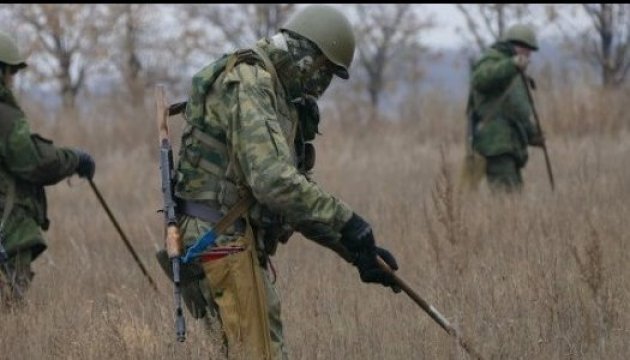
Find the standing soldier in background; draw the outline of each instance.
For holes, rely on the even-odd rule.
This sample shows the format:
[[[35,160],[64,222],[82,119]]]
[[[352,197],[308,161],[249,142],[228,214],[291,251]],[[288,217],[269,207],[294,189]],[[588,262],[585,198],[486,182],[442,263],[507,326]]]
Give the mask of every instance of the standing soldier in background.
[[[45,186],[52,185],[74,174],[90,179],[94,176],[95,166],[92,156],[82,151],[55,147],[51,141],[31,132],[24,113],[18,104],[12,92],[13,77],[19,71],[27,66],[25,59],[20,53],[16,44],[7,33],[0,32],[0,217],[0,294],[3,302],[7,305],[21,301],[34,275],[31,269],[31,264],[47,247],[41,232],[49,227],[46,210]]]
[[[334,75],[347,80],[355,49],[354,35],[348,19],[332,6],[311,5],[296,14],[272,37],[259,40],[254,48],[241,50],[228,54],[204,68],[192,78],[193,87],[186,110],[187,125],[183,134],[178,166],[176,188],[181,236],[187,251],[227,214],[239,213],[238,219],[192,262],[206,275],[186,286],[182,268],[182,282],[184,299],[195,318],[206,316],[207,311],[218,312],[227,345],[228,357],[233,358],[237,349],[241,350],[243,359],[287,359],[280,315],[280,302],[271,278],[269,256],[273,255],[279,242],[286,242],[294,231],[299,231],[307,238],[333,250],[357,267],[362,281],[382,284],[398,291],[391,274],[379,268],[376,257],[380,256],[392,269],[397,270],[396,260],[388,251],[376,246],[370,225],[343,202],[326,192],[308,177],[316,157],[312,142],[318,132],[319,113],[316,101],[328,87]],[[237,209],[249,197],[248,206]]]
[[[491,189],[509,191],[520,190],[523,184],[521,170],[527,162],[528,158],[527,146],[543,146],[544,141],[538,129],[530,119],[532,112],[532,105],[528,99],[527,86],[520,73],[524,73],[530,61],[530,52],[539,50],[536,37],[531,27],[525,25],[517,24],[508,29],[501,40],[492,45],[473,66],[468,104],[469,138],[472,138],[472,150],[483,157],[486,176]]]

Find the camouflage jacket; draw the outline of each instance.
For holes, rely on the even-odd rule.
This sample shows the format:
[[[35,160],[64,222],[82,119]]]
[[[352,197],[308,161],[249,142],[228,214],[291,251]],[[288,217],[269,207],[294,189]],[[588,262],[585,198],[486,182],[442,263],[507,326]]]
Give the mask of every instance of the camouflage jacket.
[[[536,135],[537,131],[530,119],[532,111],[527,95],[525,84],[520,77],[518,70],[512,59],[514,52],[511,44],[500,42],[492,46],[473,67],[471,87],[471,103],[478,119],[483,121],[476,126],[473,142],[474,149],[484,156],[511,155],[515,158],[519,166],[524,166],[528,159],[527,146],[532,138]],[[507,89],[509,92],[500,104],[496,104],[498,100]],[[511,86],[513,81],[517,82]]]
[[[273,218],[299,231],[308,238],[326,246],[325,242],[337,242],[340,237],[339,231],[352,214],[352,210],[343,202],[326,192],[298,169],[298,158],[295,146],[303,135],[304,122],[313,117],[311,112],[318,110],[300,107],[304,100],[301,88],[294,75],[297,70],[288,53],[272,46],[267,39],[257,42],[257,47],[275,69],[266,69],[265,62],[259,56],[255,56],[253,61],[243,61],[221,73],[210,83],[206,78],[213,73],[212,64],[200,71],[193,79],[193,90],[203,87],[204,99],[191,95],[186,113],[188,123],[183,134],[178,166],[176,196],[185,199],[198,201],[226,212],[241,194],[243,190],[251,192],[257,203],[250,210],[248,215],[253,226],[259,233],[265,230],[266,219]],[[202,119],[193,115],[203,113]],[[205,82],[208,87],[200,86]]]
[[[54,146],[52,142],[36,134],[32,134],[24,114],[15,100],[10,90],[0,83],[0,206],[3,212],[10,180],[15,183],[15,202],[14,208],[11,212],[11,217],[24,216],[34,219],[33,223],[46,230],[49,224],[46,213],[46,200],[44,186],[52,185],[73,174],[78,164],[78,157],[71,149],[59,148]],[[44,240],[24,239],[19,240],[23,242],[36,242]],[[14,240],[10,246],[18,246]]]

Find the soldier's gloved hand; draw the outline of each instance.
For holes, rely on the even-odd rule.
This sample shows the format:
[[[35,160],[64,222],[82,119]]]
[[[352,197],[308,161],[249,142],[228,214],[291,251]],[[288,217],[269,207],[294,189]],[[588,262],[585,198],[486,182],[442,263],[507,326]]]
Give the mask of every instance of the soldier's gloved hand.
[[[388,272],[380,268],[377,262],[377,256],[381,257],[390,268],[395,272],[398,268],[397,262],[392,254],[388,251],[375,245],[375,240],[372,231],[371,226],[357,214],[353,213],[352,217],[344,226],[341,231],[342,236],[341,241],[342,245],[351,252],[354,258],[353,263],[358,269],[362,281],[368,283],[379,283],[385,286],[391,287],[394,292],[400,292],[400,288],[398,288],[392,275]]]
[[[86,178],[92,181],[95,171],[95,163],[91,155],[84,151],[79,149],[74,149],[75,152],[79,159],[79,162],[76,169],[76,172],[79,177]]]
[[[521,71],[525,71],[530,61],[529,57],[523,54],[518,54],[512,57],[512,59],[514,63]]]
[[[394,278],[390,272],[382,269],[377,262],[377,256],[379,257],[394,271],[398,270],[398,266],[396,260],[390,252],[380,247],[375,247],[373,251],[367,250],[363,250],[358,253],[354,261],[354,265],[358,268],[361,280],[366,283],[378,283],[391,288],[395,293],[399,293],[401,290],[397,285]]]

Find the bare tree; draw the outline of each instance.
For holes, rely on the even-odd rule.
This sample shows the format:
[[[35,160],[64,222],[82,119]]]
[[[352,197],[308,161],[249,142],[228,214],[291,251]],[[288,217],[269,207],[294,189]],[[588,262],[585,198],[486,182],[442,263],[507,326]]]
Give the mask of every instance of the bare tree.
[[[273,35],[288,19],[295,9],[295,4],[227,4],[205,5],[196,4],[186,7],[187,18],[194,20],[204,21],[206,30],[209,22],[213,29],[219,31],[220,37],[209,42],[206,47],[214,56],[230,48],[250,46],[260,38]]]
[[[30,32],[32,41],[30,61],[31,68],[38,74],[39,79],[44,81],[53,79],[61,97],[64,107],[73,108],[78,94],[85,87],[87,75],[90,71],[106,53],[103,49],[98,46],[99,34],[105,31],[101,23],[103,6],[99,5],[71,4],[18,4],[12,5],[12,12],[20,28]]]
[[[604,87],[609,88],[617,87],[625,82],[630,66],[630,4],[607,4],[601,3],[599,4],[582,4],[584,10],[591,20],[595,31],[584,31],[581,37],[581,50],[588,61],[600,68],[602,83]]]
[[[380,97],[387,83],[386,71],[391,63],[400,55],[407,53],[419,54],[425,50],[420,41],[422,31],[432,27],[434,23],[429,19],[421,19],[415,11],[419,5],[405,4],[381,4],[367,5],[359,4],[354,6],[356,11],[355,30],[357,40],[358,64],[365,73],[366,89],[370,98],[370,102],[374,110],[378,109]],[[413,59],[418,57],[409,56]]]
[[[140,59],[142,48],[144,44],[144,37],[147,25],[147,17],[149,10],[145,4],[114,4],[110,6],[108,17],[114,31],[112,42],[110,49],[110,58],[117,68],[122,77],[122,83],[125,84],[132,101],[135,105],[143,99],[144,81],[143,65]]]
[[[456,4],[456,6],[465,19],[465,30],[461,28],[456,29],[460,33],[466,32],[465,38],[469,38],[476,46],[476,50],[480,52],[484,51],[488,46],[497,41],[502,37],[506,29],[515,21],[522,21],[529,13],[529,4]]]
[[[186,92],[186,88],[189,83],[191,72],[195,71],[197,66],[193,54],[204,50],[200,40],[205,36],[194,28],[194,24],[190,24],[190,20],[180,15],[187,5],[137,4],[113,4],[108,6],[108,23],[112,29],[107,38],[108,62],[112,72],[119,76],[122,88],[120,92],[128,97],[129,102],[135,105],[142,104],[145,97],[146,90],[153,87],[156,83],[161,83],[169,86],[169,90],[181,95]]]
[[[615,88],[623,84],[627,77],[630,66],[630,5],[626,4],[572,4],[568,5],[556,5],[552,6],[554,13],[558,19],[555,23],[564,41],[564,45],[574,54],[576,60],[593,67],[599,72],[602,86],[606,88]],[[584,14],[591,24],[585,27],[583,21],[576,21],[576,19],[583,19]]]

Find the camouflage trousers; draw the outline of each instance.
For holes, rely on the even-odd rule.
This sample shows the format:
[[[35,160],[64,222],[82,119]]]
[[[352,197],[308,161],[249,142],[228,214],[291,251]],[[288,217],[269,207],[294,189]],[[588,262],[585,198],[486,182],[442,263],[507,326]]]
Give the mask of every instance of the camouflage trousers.
[[[486,175],[489,186],[495,192],[517,192],[521,190],[523,186],[523,181],[520,169],[514,157],[509,155],[499,155],[486,157]]]
[[[202,313],[216,314],[220,322],[224,338],[225,351],[228,359],[259,359],[280,360],[288,358],[285,348],[280,311],[280,300],[267,270],[261,267],[254,242],[253,230],[248,224],[245,233],[241,236],[221,237],[216,241],[219,248],[237,248],[241,251],[220,258],[200,262],[206,277],[197,283],[207,310]],[[211,224],[194,217],[183,216],[180,222],[180,231],[185,244],[190,244],[211,228]],[[183,290],[184,297],[192,292]],[[184,298],[189,304],[191,300]]]
[[[23,304],[24,296],[30,284],[34,274],[31,270],[32,252],[28,248],[27,250],[19,252],[10,258],[5,266],[0,266],[0,302],[3,307],[10,307]]]

